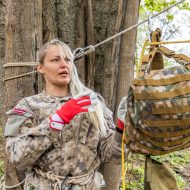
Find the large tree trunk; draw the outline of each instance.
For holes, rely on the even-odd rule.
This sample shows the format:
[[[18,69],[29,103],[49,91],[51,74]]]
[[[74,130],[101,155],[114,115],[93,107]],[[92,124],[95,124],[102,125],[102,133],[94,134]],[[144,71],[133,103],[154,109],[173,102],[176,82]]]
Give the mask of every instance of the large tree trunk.
[[[95,83],[96,87],[106,99],[110,107],[115,114],[116,118],[116,111],[119,103],[122,97],[127,95],[128,87],[129,89],[130,82],[133,77],[133,71],[135,55],[136,29],[135,29],[114,40],[113,39],[112,47],[110,44],[106,44],[104,48],[101,48],[101,54],[104,54],[102,63],[102,55],[100,58],[98,63],[97,59],[97,65],[100,61],[101,65],[98,65],[96,71],[97,75],[96,75],[98,83]],[[138,19],[138,10],[140,2],[141,1],[125,0],[118,1],[117,16],[115,28],[109,28],[110,35],[114,30],[114,34],[137,23]],[[120,180],[121,172],[121,166],[113,163],[110,163],[103,165],[102,169],[104,177],[107,183],[106,190],[113,190],[118,189]],[[111,22],[113,22],[112,19],[115,19],[115,8],[108,11],[113,14],[109,16]],[[106,35],[105,38],[110,37],[108,36]],[[113,3],[113,1],[109,3]],[[107,6],[111,6],[111,4]]]
[[[100,93],[105,99],[108,104],[108,105],[111,109],[111,103],[113,92],[114,78],[113,71],[114,63],[111,62],[112,47],[112,43],[110,40],[110,42],[96,49],[96,64],[95,77],[95,81],[94,86],[96,91]],[[115,28],[117,18],[118,10],[118,1],[116,0],[107,0],[103,1],[97,0],[93,0],[93,6],[94,22],[95,38],[95,42],[97,43],[102,41],[111,36],[117,32]]]
[[[3,68],[5,52],[5,47],[4,49],[5,43],[5,0],[0,0],[0,30],[1,28],[0,33],[0,126],[1,124],[2,112],[3,110],[2,111],[3,99]]]
[[[111,104],[117,109],[120,101],[121,101],[122,97],[127,96],[128,88],[129,90],[131,80],[133,79],[134,73],[135,55],[136,39],[137,29],[135,29],[128,32],[121,36],[121,41],[120,45],[119,56],[118,73],[116,73],[116,83],[114,87],[114,96],[115,94],[113,101],[115,101],[115,104]],[[135,25],[138,21],[139,8],[140,4],[140,0],[136,1],[132,0],[123,0],[126,1],[125,6],[126,6],[124,16],[122,29],[128,28],[131,26]],[[116,117],[116,109],[115,110],[115,119]],[[116,56],[116,60],[118,59]]]
[[[27,62],[31,62],[36,61],[36,52],[41,45],[42,41],[42,35],[41,30],[42,22],[41,24],[42,10],[42,5],[41,0],[23,0],[17,1],[11,0],[7,0],[6,5],[6,35],[5,58],[5,62],[8,63]],[[14,107],[18,101],[24,97],[37,93],[36,76],[35,74],[32,75],[13,79],[5,82],[4,91],[4,106],[4,113],[8,110]],[[22,172],[16,170],[14,166],[8,162],[6,169],[6,185],[15,185],[21,180],[22,176],[18,175]],[[5,67],[5,79],[11,76],[14,76],[29,72],[34,69],[28,66],[20,67]],[[20,187],[12,189],[22,189]],[[17,175],[19,176],[17,179]]]

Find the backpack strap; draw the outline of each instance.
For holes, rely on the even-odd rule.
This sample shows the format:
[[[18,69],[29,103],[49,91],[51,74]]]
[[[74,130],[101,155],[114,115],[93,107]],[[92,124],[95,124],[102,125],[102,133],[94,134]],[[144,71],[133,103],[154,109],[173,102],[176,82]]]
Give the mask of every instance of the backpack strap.
[[[190,57],[187,56],[183,54],[176,54],[175,51],[171,50],[168,49],[168,48],[161,46],[156,50],[159,52],[166,56],[166,57],[171,58],[172,58],[177,62],[181,64],[187,68],[188,69],[190,69]]]
[[[150,48],[148,55],[144,55],[142,59],[142,67],[143,67],[147,66],[149,71],[153,70],[157,70],[165,68],[164,67],[164,63],[162,53],[161,53],[158,51],[159,45],[151,45]],[[158,27],[156,30],[152,32],[151,37],[151,42],[160,42],[161,35],[161,31]],[[141,70],[146,70],[142,68]]]
[[[179,63],[185,67],[189,70],[190,70],[190,57],[187,56],[183,54],[178,54],[174,51],[167,48],[163,46],[159,46],[158,44],[154,45],[151,45],[150,48],[149,52],[147,55],[143,55],[142,60],[142,65],[141,70],[144,71],[146,70],[145,67],[148,67],[148,71],[157,70],[163,69],[164,67],[163,55],[169,58],[173,58],[175,61]],[[156,30],[152,32],[151,37],[151,41],[152,43],[156,42],[160,42],[161,35],[161,31],[158,27]]]

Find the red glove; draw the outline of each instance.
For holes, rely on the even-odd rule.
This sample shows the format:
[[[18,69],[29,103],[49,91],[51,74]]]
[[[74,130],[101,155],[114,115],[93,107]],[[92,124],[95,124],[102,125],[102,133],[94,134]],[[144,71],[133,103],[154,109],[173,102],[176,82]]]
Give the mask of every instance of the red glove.
[[[90,97],[88,96],[84,96],[84,97],[77,99],[72,99],[68,101],[62,106],[60,110],[56,110],[58,111],[56,112],[63,121],[65,123],[70,123],[70,122],[74,116],[80,113],[88,112],[88,108],[83,108],[83,107],[91,105]]]
[[[81,93],[76,96],[75,98],[68,101],[60,108],[62,109],[57,110],[55,114],[53,114],[50,118],[50,128],[59,131],[61,131],[64,126],[64,124],[70,123],[71,119],[76,115],[80,113],[88,112],[92,112],[95,111],[95,106],[97,105],[98,101],[97,95],[91,91],[89,92]]]
[[[118,120],[117,118],[117,126],[116,130],[117,128],[119,133],[120,132],[122,133],[124,129],[124,127],[125,115],[127,111],[127,107],[126,103],[127,101],[127,97],[123,97],[118,107],[117,116]]]
[[[117,119],[117,126],[122,132],[124,129],[124,123],[119,119]]]

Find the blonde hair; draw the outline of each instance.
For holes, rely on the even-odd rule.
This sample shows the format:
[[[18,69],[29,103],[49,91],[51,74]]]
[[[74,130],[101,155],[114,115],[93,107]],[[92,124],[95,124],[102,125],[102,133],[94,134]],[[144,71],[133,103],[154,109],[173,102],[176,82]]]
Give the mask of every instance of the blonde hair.
[[[68,45],[63,42],[58,40],[59,39],[54,39],[47,43],[42,46],[38,53],[38,62],[41,64],[43,64],[44,58],[49,47],[56,45],[60,48],[61,54],[69,58],[72,65],[71,74],[71,80],[69,86],[70,92],[72,96],[73,97],[74,97],[80,93],[82,93],[92,91],[92,90],[88,88],[83,84],[79,78],[77,70],[74,63],[74,57],[72,52]],[[99,130],[101,135],[105,136],[106,134],[106,129],[108,128],[107,123],[105,120],[103,110],[103,105],[104,107],[102,100],[98,100],[98,103],[94,112],[88,114],[92,122]]]

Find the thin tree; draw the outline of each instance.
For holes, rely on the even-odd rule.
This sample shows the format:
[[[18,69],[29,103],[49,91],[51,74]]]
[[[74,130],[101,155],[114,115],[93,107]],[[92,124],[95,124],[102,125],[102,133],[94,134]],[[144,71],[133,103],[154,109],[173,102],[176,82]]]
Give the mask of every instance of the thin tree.
[[[4,49],[5,43],[5,0],[0,0],[0,29],[1,27],[0,34],[0,125],[2,121],[1,120],[2,116],[3,94],[3,68],[5,52],[5,47]]]

